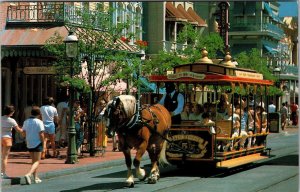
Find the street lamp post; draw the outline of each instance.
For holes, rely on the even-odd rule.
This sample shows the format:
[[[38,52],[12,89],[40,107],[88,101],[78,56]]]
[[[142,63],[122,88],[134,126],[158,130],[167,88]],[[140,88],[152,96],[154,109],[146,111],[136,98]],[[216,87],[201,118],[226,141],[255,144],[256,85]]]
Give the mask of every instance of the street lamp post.
[[[280,89],[280,77],[281,69],[278,67],[277,67],[273,69],[273,73],[276,78],[276,82],[274,83],[276,83],[276,87]],[[277,97],[276,95],[276,108],[279,109],[280,103],[280,97]]]
[[[74,87],[70,86],[70,92],[69,113],[69,122],[68,135],[69,139],[68,146],[66,164],[73,164],[77,162],[76,140],[76,135],[74,117],[73,103],[75,99]],[[70,72],[70,77],[72,78],[74,74],[74,60],[77,56],[78,52],[78,38],[72,33],[74,32],[69,32],[69,35],[65,38],[64,43],[65,41],[65,46],[66,56],[71,59]]]

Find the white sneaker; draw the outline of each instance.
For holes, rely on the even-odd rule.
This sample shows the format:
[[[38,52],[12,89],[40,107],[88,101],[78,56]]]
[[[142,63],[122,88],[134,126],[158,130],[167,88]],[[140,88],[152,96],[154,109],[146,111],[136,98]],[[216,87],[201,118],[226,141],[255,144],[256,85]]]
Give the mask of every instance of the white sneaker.
[[[9,178],[5,173],[1,173],[1,178],[4,179],[9,179]]]
[[[25,175],[25,178],[26,184],[30,185],[31,184],[31,180],[30,175]]]
[[[43,182],[42,181],[40,178],[36,178],[35,181],[36,184],[39,183]]]

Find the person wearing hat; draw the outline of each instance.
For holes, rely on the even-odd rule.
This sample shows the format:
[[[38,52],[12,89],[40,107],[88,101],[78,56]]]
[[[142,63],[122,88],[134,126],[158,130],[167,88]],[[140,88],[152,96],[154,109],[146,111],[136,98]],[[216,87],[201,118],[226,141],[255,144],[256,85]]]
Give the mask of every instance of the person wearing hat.
[[[170,82],[166,82],[168,83],[165,83],[166,91],[166,95],[165,93],[159,102],[159,104],[164,105],[164,106],[170,113],[172,120],[172,124],[180,124],[181,122],[181,112],[183,111],[184,105],[184,96],[175,89],[175,84]]]

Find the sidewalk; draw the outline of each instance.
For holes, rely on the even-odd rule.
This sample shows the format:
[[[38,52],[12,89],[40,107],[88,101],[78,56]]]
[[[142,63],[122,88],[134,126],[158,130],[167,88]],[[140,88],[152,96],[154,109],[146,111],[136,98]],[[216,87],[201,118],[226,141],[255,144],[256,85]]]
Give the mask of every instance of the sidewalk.
[[[88,153],[83,153],[83,155],[78,157],[79,162],[75,164],[65,164],[67,153],[67,148],[58,149],[60,152],[60,156],[57,158],[48,158],[40,161],[38,172],[39,172],[39,176],[42,180],[50,178],[61,175],[65,175],[69,174],[101,168],[117,165],[125,164],[124,157],[122,152],[112,152],[112,142],[113,141],[109,140],[104,155],[98,151],[94,157],[90,157]],[[6,174],[11,178],[2,180],[2,186],[8,185],[19,184],[24,180],[24,176],[29,170],[31,166],[31,161],[30,157],[29,152],[11,152],[9,156]]]

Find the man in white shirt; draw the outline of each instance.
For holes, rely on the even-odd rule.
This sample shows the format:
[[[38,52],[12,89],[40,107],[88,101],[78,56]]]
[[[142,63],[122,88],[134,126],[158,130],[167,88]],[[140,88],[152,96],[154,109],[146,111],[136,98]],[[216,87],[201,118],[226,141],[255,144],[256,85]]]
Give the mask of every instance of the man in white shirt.
[[[175,90],[175,84],[171,82],[167,82],[166,84],[165,82],[166,91],[166,95],[165,93],[159,102],[159,104],[164,105],[165,107],[170,113],[172,120],[172,124],[180,124],[181,122],[181,112],[183,111],[184,105],[184,97],[182,94]]]
[[[276,107],[273,103],[273,101],[270,101],[270,103],[268,107],[268,113],[275,113],[276,111]]]

